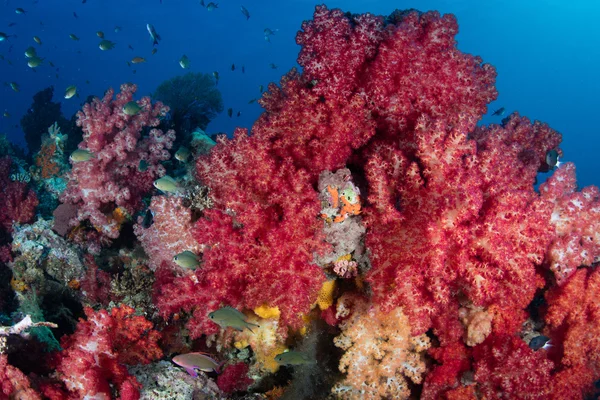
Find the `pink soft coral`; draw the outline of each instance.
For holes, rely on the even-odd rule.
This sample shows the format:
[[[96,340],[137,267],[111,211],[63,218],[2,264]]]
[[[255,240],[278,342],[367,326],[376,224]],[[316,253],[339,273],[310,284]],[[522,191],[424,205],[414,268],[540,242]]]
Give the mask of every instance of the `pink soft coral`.
[[[119,237],[120,215],[115,215],[116,208],[121,207],[117,214],[127,213],[132,214],[141,207],[141,198],[151,190],[154,179],[163,175],[165,171],[160,162],[170,158],[169,151],[175,138],[175,133],[171,130],[164,134],[161,130],[151,129],[148,135],[142,138],[142,130],[147,127],[156,127],[160,122],[159,118],[168,113],[168,108],[159,102],[153,105],[149,97],[144,97],[136,103],[142,110],[134,115],[127,115],[122,108],[133,100],[133,96],[137,89],[137,85],[123,84],[120,92],[113,100],[114,91],[110,88],[102,99],[94,98],[92,102],[84,105],[83,110],[77,113],[77,124],[82,127],[84,138],[79,147],[93,153],[93,158],[88,161],[74,163],[72,171],[68,174],[69,180],[67,188],[61,196],[61,202],[78,205],[78,218],[72,224],[89,219],[96,229],[111,238]],[[143,169],[139,163],[143,161],[146,165]]]
[[[156,270],[164,262],[172,264],[174,256],[184,251],[190,251],[196,254],[201,253],[201,246],[195,239],[192,233],[193,224],[192,219],[191,210],[185,207],[181,197],[169,196],[153,196],[149,208],[153,214],[153,223],[150,227],[145,228],[139,223],[134,226],[134,231],[149,258],[149,265],[151,269]]]
[[[553,207],[551,222],[555,235],[548,252],[546,256],[546,260],[559,285],[563,284],[581,265],[589,266],[593,263],[600,261],[600,192],[597,186],[589,186],[578,192],[575,174],[575,165],[571,163],[565,163],[540,188],[541,195],[553,203]]]

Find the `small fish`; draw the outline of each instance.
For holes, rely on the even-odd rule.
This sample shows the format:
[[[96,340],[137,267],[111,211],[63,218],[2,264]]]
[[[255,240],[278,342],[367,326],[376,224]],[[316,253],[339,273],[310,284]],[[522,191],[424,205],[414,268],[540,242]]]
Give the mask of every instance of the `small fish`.
[[[71,34],[69,35],[70,39],[71,39],[75,41],[79,41],[80,40],[75,34]]]
[[[126,115],[133,116],[137,115],[142,109],[143,108],[139,106],[136,101],[130,101],[123,106],[123,111]]]
[[[171,177],[167,175],[164,176],[154,181],[153,184],[155,187],[163,192],[168,193],[174,193],[179,191],[179,186],[177,182]]]
[[[13,36],[15,35],[7,35],[6,33],[2,32],[0,32],[0,42],[6,41],[9,37]]]
[[[134,64],[142,63],[146,62],[146,59],[142,57],[134,57],[133,59],[132,57],[131,63]]]
[[[246,66],[242,65],[241,70],[242,73],[245,73],[245,67]]]
[[[241,111],[238,111],[236,115],[238,117],[242,116],[241,115]]]
[[[27,12],[22,8],[16,8],[15,11],[16,14],[24,14]]]
[[[280,365],[285,366],[293,366],[313,364],[316,362],[312,359],[306,353],[295,351],[288,351],[279,354],[275,356],[274,360]]]
[[[33,36],[33,40],[39,45],[42,45],[42,41],[41,40],[38,36]]]
[[[27,65],[31,68],[35,68],[39,66],[43,63],[43,59],[37,56],[35,56],[30,58],[29,57]]]
[[[184,163],[187,162],[188,158],[190,157],[190,153],[189,149],[183,146],[181,146],[175,154],[175,158],[179,161]]]
[[[218,85],[219,79],[219,75],[218,71],[214,71],[212,74],[215,79],[216,83],[216,85]]]
[[[158,34],[152,24],[147,24],[147,30],[149,33],[153,42],[153,46],[158,44],[159,40],[161,40],[161,38]]]
[[[264,86],[262,85],[263,84],[259,85],[259,92],[262,94],[264,90]]]
[[[90,160],[94,158],[94,154],[88,150],[82,149],[77,149],[69,157],[71,161],[75,163],[80,162],[85,162]]]
[[[50,61],[49,60],[49,65],[54,68],[56,66]],[[59,68],[57,68],[57,71],[59,71]]]
[[[256,102],[256,99],[254,98],[250,100],[249,99],[248,104],[252,104],[252,103]]]
[[[157,48],[153,48],[151,52],[152,56],[153,55],[157,53]]]
[[[104,39],[105,36],[103,31],[97,31],[96,34],[99,38]]]
[[[174,256],[173,260],[176,264],[185,269],[196,269],[200,264],[200,262],[197,255],[190,251],[186,250]]]
[[[233,113],[233,112],[232,108],[228,108],[227,113],[230,118],[232,117]]]
[[[66,99],[70,99],[77,94],[77,88],[75,85],[71,85],[66,88],[64,98]]]
[[[550,347],[552,347],[551,340],[549,337],[542,335],[535,337],[530,341],[529,346],[531,349],[536,351],[540,349],[544,349],[546,350]]]
[[[180,59],[179,61],[179,65],[184,69],[188,69],[189,68],[191,63],[188,57],[184,54]]]
[[[141,159],[138,166],[138,170],[141,172],[146,172],[149,166],[148,162],[144,159]]]
[[[250,14],[248,10],[242,5],[240,9],[242,13],[246,18],[248,20],[250,18]]]
[[[278,67],[276,64],[272,63],[269,64],[269,65],[271,69],[277,69]]]
[[[231,66],[231,71],[235,71],[235,65],[233,62]]]
[[[173,362],[178,365],[185,369],[191,376],[196,377],[198,376],[196,370],[200,370],[206,372],[213,372],[220,373],[222,365],[210,357],[202,353],[198,352],[191,353],[181,354],[172,359]]]
[[[555,150],[553,149],[549,151],[546,154],[545,160],[547,165],[551,168],[552,168],[556,167],[560,165],[559,158],[559,153]]]
[[[9,85],[15,92],[19,92],[19,85],[15,82],[10,82]]]
[[[78,18],[78,14],[77,16],[76,12],[73,12],[73,16],[76,18]]]
[[[204,7],[205,7],[205,3],[204,0],[200,0],[200,5]]]
[[[279,30],[277,29],[274,31],[269,28],[265,28],[263,32],[264,32],[264,39],[269,42],[270,42],[270,37],[274,35],[274,34]]]
[[[212,2],[208,3],[206,7],[207,9],[207,11],[212,11],[217,8],[218,8],[218,3],[215,3]]]
[[[129,43],[128,48],[133,51],[135,49],[131,46],[133,45],[130,45]]]
[[[8,24],[8,27],[12,27],[16,25],[16,23],[12,22]]]
[[[503,107],[500,108],[496,110],[492,113],[492,116],[503,116],[505,112],[505,108]]]
[[[147,229],[151,227],[154,221],[153,220],[154,216],[154,212],[149,209],[148,208],[141,223],[141,226],[145,229]]]
[[[115,33],[119,33],[120,32],[122,28],[119,26],[115,26],[114,31]]]
[[[208,314],[209,318],[215,323],[224,328],[230,327],[237,331],[241,331],[245,328],[251,331],[250,327],[253,326],[260,327],[259,325],[251,323],[246,321],[246,316],[242,313],[236,309],[232,307],[227,306],[219,309]]]
[[[25,50],[24,55],[28,58],[30,58],[36,56],[36,49],[31,46]]]
[[[9,115],[8,111],[4,111],[3,116],[3,117],[8,118],[10,117],[10,113]]]
[[[107,40],[102,40],[99,45],[99,48],[103,51],[110,50],[114,48],[115,47],[115,43],[111,41]]]

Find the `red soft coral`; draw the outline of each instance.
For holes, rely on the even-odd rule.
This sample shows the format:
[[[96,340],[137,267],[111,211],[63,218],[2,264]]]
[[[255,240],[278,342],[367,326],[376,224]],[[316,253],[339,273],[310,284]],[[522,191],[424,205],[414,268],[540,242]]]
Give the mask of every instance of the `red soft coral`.
[[[217,385],[225,394],[230,394],[236,391],[245,391],[254,381],[252,378],[248,377],[249,366],[244,362],[240,362],[235,364],[227,366],[217,378]]]
[[[546,358],[546,351],[533,351],[519,336],[499,335],[490,338],[474,349],[473,354],[475,360],[474,369],[475,373],[474,379],[477,383],[477,392],[485,399],[502,399],[506,398],[523,399],[537,399],[541,400],[549,398],[551,392],[552,382],[551,374],[554,364]]]
[[[518,329],[525,308],[544,281],[536,270],[552,237],[550,226],[551,204],[535,193],[533,186],[536,171],[542,164],[546,152],[558,143],[560,136],[548,128],[513,115],[505,127],[481,128],[471,139],[467,134],[472,118],[465,117],[454,124],[422,117],[408,141],[378,143],[368,150],[366,170],[370,186],[369,199],[372,205],[365,207],[365,221],[369,228],[366,241],[372,252],[372,268],[366,276],[373,289],[374,301],[383,303],[386,309],[403,306],[410,317],[415,334],[424,332],[433,326],[442,341],[456,340],[456,330],[449,331],[446,324],[435,325],[435,320],[445,321],[458,310],[456,292],[462,293],[470,303],[483,307],[497,307],[503,310],[503,321],[513,320],[512,327]]]
[[[112,391],[111,386],[115,387],[122,399],[138,399],[141,386],[135,378],[129,374],[124,363],[147,363],[163,356],[157,345],[159,334],[152,330],[152,324],[140,316],[133,316],[134,310],[126,306],[112,309],[110,314],[104,310],[95,312],[90,308],[84,309],[88,320],[80,320],[75,333],[64,337],[61,341],[62,351],[55,356],[56,372],[70,394],[79,398],[97,396],[110,398]]]
[[[0,354],[0,399],[38,400],[42,399],[33,388],[31,388],[29,379],[18,369],[8,364],[8,357],[4,354]]]
[[[583,268],[578,270],[567,280],[563,286],[554,288],[547,293],[546,298],[548,306],[545,318],[547,325],[545,333],[552,338],[551,356],[557,361],[559,371],[554,381],[554,390],[555,398],[579,398],[592,390],[593,381],[600,379],[600,299],[598,295],[600,291],[600,269]]]
[[[0,228],[8,233],[12,232],[12,223],[26,223],[31,222],[35,214],[35,210],[39,202],[35,191],[29,189],[26,183],[18,181],[13,181],[9,178],[12,161],[11,157],[0,158],[0,203],[3,207],[0,207]]]

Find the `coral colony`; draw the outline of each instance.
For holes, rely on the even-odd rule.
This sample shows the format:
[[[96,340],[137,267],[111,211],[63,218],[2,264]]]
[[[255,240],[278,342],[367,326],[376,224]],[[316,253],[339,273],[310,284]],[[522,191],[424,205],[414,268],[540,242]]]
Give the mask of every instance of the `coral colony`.
[[[554,163],[549,155],[560,154],[561,135],[547,125],[513,113],[497,125],[476,125],[497,95],[494,67],[456,49],[457,20],[451,15],[398,11],[386,18],[369,14],[353,15],[319,6],[297,35],[301,73],[293,69],[258,100],[264,111],[251,130],[236,129],[231,139],[220,135],[214,143],[199,131],[190,136],[193,159],[187,171],[171,157],[176,134],[161,125],[170,108],[145,96],[135,102],[136,85],[125,83],[115,97],[112,89],[84,105],[76,120],[84,135],[68,166],[56,125],[42,141],[29,181],[11,178],[20,164],[16,155],[0,158],[0,216],[2,273],[11,283],[1,287],[0,311],[6,311],[0,330],[0,399],[152,399],[217,398],[464,399],[581,399],[593,396],[600,371],[600,203],[598,187],[577,188],[573,163]],[[47,214],[41,212],[42,198],[51,194],[59,201]],[[554,174],[535,191],[536,173],[552,169]],[[167,174],[173,177],[159,185],[153,182]]]

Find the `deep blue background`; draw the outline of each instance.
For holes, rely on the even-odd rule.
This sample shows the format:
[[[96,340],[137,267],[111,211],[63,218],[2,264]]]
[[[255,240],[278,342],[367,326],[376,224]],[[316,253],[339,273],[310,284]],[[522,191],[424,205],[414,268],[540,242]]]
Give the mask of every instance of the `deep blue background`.
[[[84,4],[79,0],[40,0],[37,4],[33,1],[2,0],[0,7],[0,31],[18,36],[0,44],[0,53],[13,62],[0,61],[0,79],[4,82],[16,81],[21,87],[17,94],[6,85],[0,86],[0,110],[10,112],[11,118],[0,118],[0,130],[19,143],[24,143],[18,122],[31,103],[33,94],[50,85],[55,85],[55,101],[61,101],[66,118],[71,116],[89,94],[100,95],[110,86],[117,88],[123,82],[136,82],[142,95],[153,93],[159,82],[184,72],[177,63],[184,53],[191,59],[191,71],[211,73],[216,70],[220,72],[219,88],[223,95],[225,107],[243,112],[240,118],[229,118],[225,111],[210,124],[207,132],[232,132],[236,126],[250,127],[262,110],[257,104],[247,104],[250,99],[259,97],[259,85],[276,81],[294,65],[299,48],[294,39],[302,20],[311,18],[315,2],[303,0],[218,0],[219,8],[211,12],[200,6],[199,0],[144,0],[89,0]],[[327,2],[330,8],[339,7],[346,11],[387,15],[395,9],[416,8],[423,11],[434,9],[456,15],[460,23],[459,49],[477,55],[497,67],[499,98],[490,108],[506,107],[508,113],[516,109],[523,115],[546,122],[563,134],[564,161],[573,161],[577,164],[579,185],[600,184],[596,163],[600,133],[597,122],[600,86],[598,66],[600,62],[599,31],[594,29],[600,8],[599,1],[482,0],[338,1]],[[28,46],[34,46],[47,62],[35,72],[27,67],[24,52]],[[152,46],[146,28],[146,23],[152,23],[162,38],[156,55],[151,55]],[[112,51],[99,51],[97,30],[102,30],[108,39],[118,43]],[[63,99],[65,88],[73,83],[79,87],[81,98]],[[135,56],[147,57],[148,63],[128,67],[126,62]],[[269,43],[263,39],[263,30],[267,27],[277,31]],[[251,18],[247,21],[240,11],[241,4],[249,10]],[[482,123],[499,122],[500,118],[485,116]],[[31,39],[36,34],[44,42],[40,47]],[[16,15],[15,7],[25,8],[26,14]],[[70,32],[81,38],[78,42],[69,39]],[[116,25],[123,27],[120,33],[113,32]],[[236,71],[229,70],[233,62],[237,65]],[[246,74],[240,73],[241,64],[245,66]],[[275,63],[279,69],[271,69],[269,63]],[[59,70],[48,66],[51,60]]]

